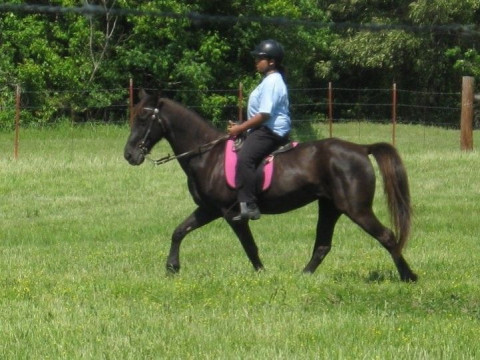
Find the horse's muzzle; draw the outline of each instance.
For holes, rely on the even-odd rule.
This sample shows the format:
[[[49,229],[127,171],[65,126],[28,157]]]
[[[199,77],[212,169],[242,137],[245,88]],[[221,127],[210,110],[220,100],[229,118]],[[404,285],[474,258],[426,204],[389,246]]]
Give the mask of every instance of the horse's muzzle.
[[[131,149],[125,149],[124,154],[124,158],[128,161],[130,165],[140,165],[144,162],[145,158],[144,152],[140,149],[136,149],[132,151]]]

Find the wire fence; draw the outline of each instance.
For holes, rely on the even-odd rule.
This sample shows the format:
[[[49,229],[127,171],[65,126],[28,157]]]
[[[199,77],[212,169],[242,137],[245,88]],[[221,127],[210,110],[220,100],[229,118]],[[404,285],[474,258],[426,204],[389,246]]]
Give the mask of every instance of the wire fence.
[[[306,123],[326,122],[330,119],[336,123],[355,121],[363,121],[383,123],[391,122],[394,109],[397,123],[403,123],[458,128],[461,108],[461,92],[445,93],[396,89],[397,103],[393,103],[393,87],[388,89],[367,89],[339,88],[334,87],[304,88],[289,88],[291,116],[294,124],[300,126]],[[15,112],[19,112],[22,126],[50,126],[67,119],[73,123],[91,122],[120,123],[128,121],[134,96],[140,90],[134,87],[113,89],[49,90],[38,92],[19,90],[19,105],[14,101],[15,97],[13,90],[9,103],[0,103],[0,111],[13,115]],[[237,116],[246,106],[247,97],[237,89],[183,90],[161,89],[144,89],[147,91],[175,99],[190,99],[190,103],[181,101],[183,105],[197,112],[207,119],[211,119],[209,112],[222,113],[226,118],[220,120],[219,125]],[[224,96],[226,101],[219,104],[212,104],[207,108],[198,102],[192,101],[195,97],[183,96],[188,93],[202,93],[202,99],[219,95]],[[31,103],[31,98],[48,98],[50,92],[65,100],[58,100],[56,104],[40,103]],[[68,100],[74,97],[83,97],[86,106],[80,109],[71,107]],[[48,110],[52,113],[48,120],[31,121],[39,114]],[[108,94],[109,99],[119,99],[105,105],[97,100],[103,94]],[[13,129],[15,117],[11,116],[11,122],[6,124],[4,128]],[[476,116],[474,126],[479,127],[478,115]],[[89,102],[97,105],[88,106]],[[474,104],[478,109],[478,101]],[[331,106],[332,113],[328,114]]]
[[[391,142],[395,143],[395,124],[412,124],[459,130],[460,126],[462,93],[442,93],[397,89],[395,84],[389,89],[356,89],[335,87],[330,83],[328,87],[310,88],[289,88],[291,102],[290,106],[293,128],[299,132],[305,134],[304,128],[310,135],[304,136],[302,140],[327,136],[339,136],[335,127],[341,124],[356,122],[358,129],[358,137],[354,140],[359,141],[363,128],[367,129],[370,123],[392,124]],[[96,123],[125,125],[132,121],[131,116],[135,95],[140,90],[131,84],[128,88],[104,89],[92,91],[88,89],[55,91],[57,95],[61,92],[65,99],[74,96],[81,96],[87,98],[93,94],[97,99],[100,93],[117,94],[118,101],[104,106],[94,106],[81,109],[73,109],[66,103],[52,110],[53,117],[47,122],[22,122],[23,117],[34,117],[37,112],[46,111],[46,105],[32,105],[28,99],[32,97],[43,96],[51,91],[46,90],[41,93],[35,92],[22,92],[19,86],[14,97],[16,101],[9,104],[0,104],[0,111],[12,114],[11,122],[2,130],[8,132],[15,129],[15,157],[18,157],[18,133],[21,128],[36,127],[34,128],[51,127],[67,122],[73,125],[85,123]],[[199,103],[182,103],[187,107],[199,113],[208,120],[208,111],[217,111],[230,115],[214,125],[224,129],[228,120],[237,120],[245,113],[246,99],[240,85],[239,89],[213,89],[202,91],[204,96],[226,95],[229,102],[216,109],[214,105],[206,109]],[[185,92],[168,89],[146,89],[147,91],[162,93],[173,98],[182,98]],[[473,129],[479,127],[478,115],[479,105],[477,100],[475,105]],[[315,126],[322,128],[322,134],[311,130]],[[428,141],[423,132],[423,137],[420,141]],[[297,101],[297,99],[309,99],[305,102]]]
[[[395,105],[392,104],[392,89],[359,89],[335,87],[331,88],[325,86],[317,88],[290,88],[291,112],[294,126],[307,126],[312,123],[331,121],[338,123],[357,121],[385,123],[392,121],[392,113],[395,112],[395,122],[419,124],[455,128],[459,127],[461,93],[441,93],[403,89],[397,89]],[[128,119],[131,106],[131,97],[132,86],[126,88],[104,89],[47,89],[41,92],[21,90],[20,109],[16,108],[14,96],[0,97],[0,128],[11,129],[14,125],[13,118],[18,115],[22,126],[51,126],[66,119],[74,123],[90,122],[121,123]],[[156,17],[188,20],[196,24],[204,24],[217,23],[222,24],[255,23],[288,26],[300,26],[338,30],[351,29],[366,31],[401,30],[416,33],[430,33],[439,35],[471,38],[480,36],[478,24],[419,25],[337,22],[314,21],[307,19],[295,19],[282,17],[209,15],[192,12],[179,13],[157,10],[147,7],[140,9],[133,9],[117,4],[111,7],[85,2],[80,6],[59,6],[52,4],[0,4],[0,13],[13,12],[27,14],[56,14],[60,16],[73,14],[90,17],[104,15],[123,17]],[[189,96],[187,90],[151,89],[165,94],[169,97],[179,100],[186,106],[196,111],[219,126],[233,117],[240,116],[238,89],[211,89],[202,91],[201,98],[213,98],[217,95],[225,97],[222,101],[197,102],[198,96]],[[477,115],[474,126],[479,127],[479,120]],[[71,101],[81,97],[83,101]],[[190,90],[192,94],[199,90]]]

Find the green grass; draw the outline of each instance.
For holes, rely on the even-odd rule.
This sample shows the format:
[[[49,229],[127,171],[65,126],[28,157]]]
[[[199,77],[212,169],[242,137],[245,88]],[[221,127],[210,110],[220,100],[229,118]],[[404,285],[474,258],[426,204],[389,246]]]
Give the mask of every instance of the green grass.
[[[336,228],[332,251],[312,277],[300,274],[308,260],[315,235],[316,209],[315,204],[281,216],[266,216],[251,225],[267,271],[255,274],[235,236],[222,219],[188,235],[182,247],[180,276],[167,277],[164,267],[173,228],[194,209],[183,173],[175,161],[155,168],[149,164],[132,168],[121,158],[128,131],[127,127],[105,126],[64,127],[60,129],[21,130],[20,159],[13,160],[13,133],[0,133],[0,358],[11,359],[163,359],[474,359],[480,357],[480,291],[478,271],[480,266],[479,218],[480,211],[479,152],[460,153],[458,131],[402,125],[397,128],[397,144],[409,173],[415,215],[412,236],[404,255],[420,277],[418,284],[402,284],[387,253],[371,238],[343,217]],[[361,143],[392,140],[389,126],[356,123],[335,126],[333,135]],[[380,182],[374,208],[384,222],[387,218]],[[153,156],[171,152],[166,143],[161,143]],[[326,136],[327,128],[316,128],[317,136]],[[474,144],[480,144],[477,133]]]

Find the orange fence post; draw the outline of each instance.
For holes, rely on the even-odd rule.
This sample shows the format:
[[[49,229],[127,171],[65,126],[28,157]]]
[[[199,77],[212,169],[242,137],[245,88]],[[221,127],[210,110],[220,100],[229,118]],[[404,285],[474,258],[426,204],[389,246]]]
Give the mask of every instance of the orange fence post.
[[[130,78],[129,87],[129,120],[130,128],[133,124],[133,80],[134,79]]]
[[[397,90],[396,83],[393,83],[392,96],[392,143],[394,147],[396,144],[396,133],[397,113]]]
[[[329,82],[328,91],[328,106],[329,126],[329,136],[332,137],[333,135],[333,91],[332,84],[333,83]]]
[[[239,83],[238,94],[238,122],[241,123],[243,122],[243,86],[242,82]]]

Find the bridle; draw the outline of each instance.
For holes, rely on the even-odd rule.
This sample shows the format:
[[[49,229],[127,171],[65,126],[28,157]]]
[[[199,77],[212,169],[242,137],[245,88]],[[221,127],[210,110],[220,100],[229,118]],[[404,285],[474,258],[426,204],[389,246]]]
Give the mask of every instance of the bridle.
[[[142,109],[145,110],[150,111],[152,112],[151,119],[150,123],[146,132],[143,138],[139,143],[138,146],[144,156],[148,155],[148,150],[146,144],[146,143],[151,132],[155,121],[157,121],[160,125],[161,126],[163,131],[166,132],[166,128],[162,119],[159,115],[159,109],[157,108],[152,108],[146,107]]]
[[[229,138],[229,135],[225,135],[205,144],[201,145],[196,148],[186,152],[176,155],[168,155],[156,160],[148,157],[149,152],[146,146],[146,143],[150,134],[152,130],[153,124],[157,121],[160,125],[164,133],[167,133],[167,127],[164,119],[160,116],[160,112],[158,108],[143,107],[143,110],[151,111],[152,112],[150,124],[143,138],[140,142],[138,146],[140,150],[147,160],[151,161],[154,165],[158,165],[166,163],[172,160],[179,159],[189,156],[195,155],[199,155],[208,151],[221,141]]]

